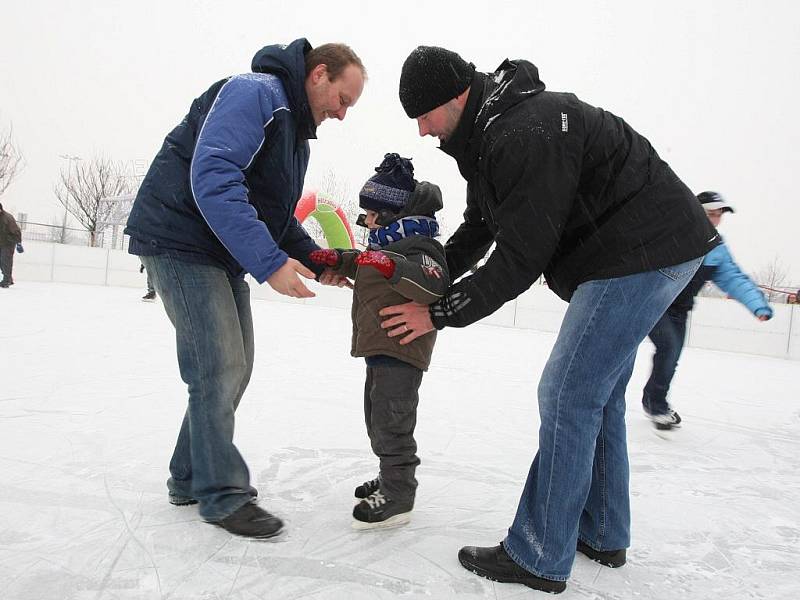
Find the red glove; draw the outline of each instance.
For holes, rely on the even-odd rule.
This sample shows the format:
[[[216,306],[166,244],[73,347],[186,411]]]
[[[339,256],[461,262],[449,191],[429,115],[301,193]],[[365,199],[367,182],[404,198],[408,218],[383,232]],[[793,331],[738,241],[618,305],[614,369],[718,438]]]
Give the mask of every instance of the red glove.
[[[324,265],[330,267],[338,267],[341,263],[341,252],[336,249],[321,249],[310,252],[309,257],[312,262],[319,265]]]
[[[376,269],[387,279],[391,278],[395,271],[395,264],[393,260],[380,251],[366,251],[359,254],[355,261],[359,266],[369,266]]]

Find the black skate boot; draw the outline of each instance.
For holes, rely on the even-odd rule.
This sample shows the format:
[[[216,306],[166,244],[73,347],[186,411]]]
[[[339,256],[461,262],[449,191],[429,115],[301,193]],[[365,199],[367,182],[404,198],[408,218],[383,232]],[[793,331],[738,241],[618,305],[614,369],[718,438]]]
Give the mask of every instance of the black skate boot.
[[[605,566],[612,568],[617,568],[626,564],[626,549],[612,550],[605,551],[597,550],[586,544],[582,540],[578,539],[577,546],[577,550],[596,562]]]
[[[359,499],[366,498],[379,489],[380,485],[380,478],[379,476],[374,479],[363,483],[355,488],[354,492],[354,496]]]
[[[258,539],[265,539],[273,537],[281,533],[283,528],[283,522],[263,509],[253,502],[248,502],[230,515],[219,521],[212,523],[236,535]]]
[[[361,530],[367,529],[390,528],[406,524],[410,521],[411,511],[413,507],[413,500],[407,501],[394,500],[386,496],[378,489],[358,503],[353,510],[353,528]]]
[[[155,302],[156,296],[156,292],[154,291],[149,291],[142,297],[142,301],[145,302]]]
[[[517,564],[509,557],[502,544],[494,547],[482,547],[466,546],[459,551],[458,558],[463,567],[472,572],[489,580],[506,583],[518,583],[537,590],[555,594],[563,592],[566,588],[566,582],[541,578],[529,572]]]
[[[682,420],[679,414],[670,408],[669,407],[665,413],[656,414],[646,413],[654,424],[656,429],[662,431],[668,431],[675,428],[679,428]]]

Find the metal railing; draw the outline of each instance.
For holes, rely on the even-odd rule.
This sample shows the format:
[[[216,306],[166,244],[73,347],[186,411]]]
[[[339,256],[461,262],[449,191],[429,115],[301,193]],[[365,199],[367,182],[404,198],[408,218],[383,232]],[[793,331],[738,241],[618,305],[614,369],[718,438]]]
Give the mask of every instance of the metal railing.
[[[81,246],[88,246],[126,250],[128,241],[122,233],[123,226],[113,226],[93,234],[85,229],[81,229],[55,224],[47,224],[28,221],[20,221],[19,225],[22,232],[22,241],[36,241]]]

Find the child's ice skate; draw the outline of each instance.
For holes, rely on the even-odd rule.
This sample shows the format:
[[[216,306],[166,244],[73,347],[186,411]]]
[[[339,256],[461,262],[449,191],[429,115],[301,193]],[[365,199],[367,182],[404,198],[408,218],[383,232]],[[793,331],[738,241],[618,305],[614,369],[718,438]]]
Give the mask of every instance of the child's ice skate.
[[[353,510],[353,522],[352,527],[359,530],[391,528],[407,524],[410,520],[411,512],[413,508],[413,500],[407,501],[397,501],[385,495],[378,489],[358,503]]]

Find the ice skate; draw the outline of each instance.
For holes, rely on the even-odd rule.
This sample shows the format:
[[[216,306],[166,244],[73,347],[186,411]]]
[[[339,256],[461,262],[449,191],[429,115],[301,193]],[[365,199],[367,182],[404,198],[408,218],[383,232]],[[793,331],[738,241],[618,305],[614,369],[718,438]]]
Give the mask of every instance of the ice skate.
[[[396,527],[407,524],[410,520],[413,501],[396,501],[386,496],[378,489],[367,497],[361,500],[353,509],[353,519],[352,527],[357,530],[382,529]]]
[[[372,494],[379,489],[380,485],[380,478],[379,476],[371,480],[365,482],[355,488],[354,493],[355,498],[360,499],[366,498]]]
[[[665,413],[657,414],[652,414],[646,413],[648,417],[653,423],[656,429],[660,431],[668,431],[675,428],[679,428],[682,420],[679,414],[670,408]]]

